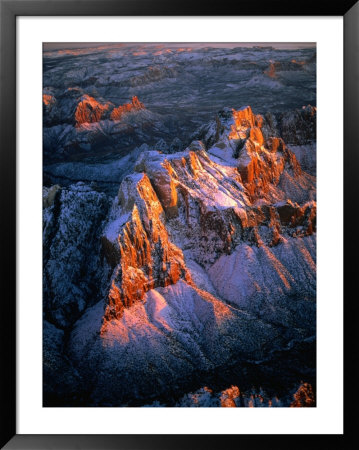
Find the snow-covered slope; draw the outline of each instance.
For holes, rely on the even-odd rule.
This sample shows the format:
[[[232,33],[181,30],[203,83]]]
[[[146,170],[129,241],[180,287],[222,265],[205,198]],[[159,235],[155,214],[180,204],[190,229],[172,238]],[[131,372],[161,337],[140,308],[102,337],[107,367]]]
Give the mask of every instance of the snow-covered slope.
[[[73,324],[82,313],[88,305],[94,304],[103,284],[106,280],[103,271],[99,270],[101,255],[99,237],[102,222],[106,216],[110,205],[107,198],[104,194],[95,191],[83,183],[79,183],[68,188],[55,187],[50,190],[44,189],[43,240],[43,311],[47,320],[61,328],[66,328]]]

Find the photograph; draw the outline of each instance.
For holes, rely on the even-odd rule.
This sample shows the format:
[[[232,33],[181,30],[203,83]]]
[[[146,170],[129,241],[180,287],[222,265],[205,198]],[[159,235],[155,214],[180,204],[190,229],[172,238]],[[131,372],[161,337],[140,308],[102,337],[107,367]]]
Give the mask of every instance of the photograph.
[[[43,306],[43,407],[316,407],[316,42],[157,43],[91,42],[48,42],[43,44],[43,192]]]

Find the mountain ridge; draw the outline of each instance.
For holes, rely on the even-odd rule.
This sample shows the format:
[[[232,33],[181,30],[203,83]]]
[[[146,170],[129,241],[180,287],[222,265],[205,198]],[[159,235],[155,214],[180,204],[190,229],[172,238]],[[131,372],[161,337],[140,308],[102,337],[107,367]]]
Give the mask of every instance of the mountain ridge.
[[[148,147],[139,153],[131,174],[124,177],[111,207],[102,193],[82,183],[66,188],[56,188],[45,192],[46,242],[50,252],[44,262],[44,296],[49,320],[68,334],[67,355],[77,374],[90,388],[89,404],[115,406],[129,403],[132,396],[145,404],[154,395],[167,397],[172,389],[177,392],[189,391],[219,367],[231,364],[245,367],[253,359],[260,360],[281,351],[293,340],[301,342],[315,333],[315,236],[316,226],[315,177],[303,171],[295,155],[280,137],[270,135],[265,117],[256,115],[249,106],[237,110],[227,109],[208,127],[203,141],[197,139],[180,152],[162,153]],[[59,261],[67,271],[78,256],[77,244],[72,248],[72,220],[89,223],[77,239],[80,246],[87,241],[90,270],[84,277],[80,290],[67,304],[46,300],[53,297]],[[102,280],[97,289],[89,288],[90,273],[97,273]],[[58,299],[63,289],[75,289],[60,277]],[[62,219],[71,210],[68,222]],[[101,213],[92,204],[100,205]]]

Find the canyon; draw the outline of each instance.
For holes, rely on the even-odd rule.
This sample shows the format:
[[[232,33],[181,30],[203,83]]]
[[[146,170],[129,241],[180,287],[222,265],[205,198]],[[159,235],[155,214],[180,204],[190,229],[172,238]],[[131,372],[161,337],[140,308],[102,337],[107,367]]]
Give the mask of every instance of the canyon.
[[[238,56],[256,53],[263,61],[262,80],[284,82],[283,72],[290,71],[311,77],[315,59],[307,51],[282,53],[275,49],[227,50],[164,49],[156,56],[161,63],[155,70],[152,63],[159,48],[130,50],[126,47],[122,56],[145,65],[127,83],[139,92],[122,101],[104,95],[112,82],[96,76],[89,71],[81,75],[102,90],[100,96],[87,86],[67,87],[66,76],[61,95],[52,60],[64,61],[63,75],[74,58],[102,58],[104,53],[82,50],[79,55],[45,54],[45,81],[52,75],[52,87],[44,86],[43,292],[44,334],[44,406],[309,407],[315,403],[316,299],[316,107],[306,103],[291,109],[291,100],[282,108],[264,111],[250,102],[229,107],[224,89],[221,107],[195,117],[189,127],[187,113],[173,111],[173,121],[150,100],[149,85],[165,88],[181,75],[185,64],[216,68],[219,57],[235,71],[251,65]],[[111,47],[108,58],[123,61]],[[116,79],[116,88],[124,89],[123,79]],[[271,58],[279,55],[282,62],[274,64]],[[176,96],[184,95],[180,81]],[[262,107],[268,97],[264,91]],[[204,110],[208,97],[200,105]]]

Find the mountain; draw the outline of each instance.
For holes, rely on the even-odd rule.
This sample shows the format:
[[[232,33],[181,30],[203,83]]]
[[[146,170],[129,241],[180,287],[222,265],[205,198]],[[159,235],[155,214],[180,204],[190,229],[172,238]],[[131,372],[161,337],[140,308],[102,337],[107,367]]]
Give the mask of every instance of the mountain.
[[[316,52],[314,48],[281,50],[270,47],[250,47],[219,48],[188,46],[181,48],[160,44],[161,48],[149,45],[131,44],[123,46],[101,47],[94,49],[61,51],[45,51],[43,61],[44,134],[44,164],[50,172],[49,165],[67,162],[99,162],[106,158],[114,161],[144,144],[153,146],[162,138],[169,148],[174,138],[179,137],[184,144],[183,150],[191,141],[191,135],[203,124],[209,122],[224,105],[234,108],[249,103],[258,113],[265,115],[269,110],[275,118],[302,105],[316,105]],[[132,97],[137,97],[145,107],[121,123],[114,124],[110,117],[112,111],[124,105],[132,105]],[[92,126],[76,127],[75,113],[78,109],[80,122],[93,123]],[[270,77],[266,72],[271,63],[274,67],[276,77]]]
[[[305,171],[301,164],[304,146],[315,145],[315,108],[310,106],[287,114],[255,114],[249,105],[238,109],[225,108],[194,132],[187,146],[176,143],[170,149],[160,141],[160,150],[149,144],[136,153],[136,160],[120,173],[116,196],[106,194],[94,184],[84,183],[44,188],[44,309],[46,324],[44,393],[47,404],[67,406],[143,406],[155,401],[172,406],[189,406],[182,400],[184,394],[209,386],[217,392],[224,406],[236,404],[238,386],[248,392],[251,386],[264,387],[267,405],[277,393],[287,407],[292,402],[311,403],[312,394],[308,385],[315,382],[316,284],[316,171]],[[109,119],[101,119],[111,109],[86,97],[79,117],[97,121],[85,126],[99,126],[117,119],[135,109],[136,118],[147,111],[137,98],[122,109],[113,108]],[[62,369],[73,382],[56,394],[53,384],[62,385]],[[293,400],[293,394],[303,379],[307,380]],[[287,142],[298,144],[294,154]],[[250,406],[247,396],[243,406]],[[282,378],[278,383],[278,369]]]
[[[132,151],[136,145],[145,140],[144,135],[151,133],[160,139],[167,131],[160,116],[146,109],[144,104],[134,95],[130,102],[117,106],[112,103],[101,98],[95,98],[78,88],[70,88],[56,97],[51,94],[43,94],[44,126],[44,154],[45,164],[80,158],[84,155],[90,157],[95,155],[98,159],[109,153],[122,157]]]
[[[269,394],[262,389],[257,390],[252,388],[248,390],[242,391],[236,386],[232,386],[219,392],[215,392],[206,386],[196,391],[184,395],[175,405],[177,407],[265,407],[281,407],[285,406],[294,407],[315,407],[315,398],[312,386],[309,383],[299,384],[298,390],[294,389],[284,397],[280,398]],[[164,407],[168,405],[156,401],[145,407]]]

